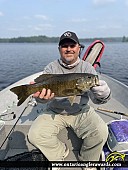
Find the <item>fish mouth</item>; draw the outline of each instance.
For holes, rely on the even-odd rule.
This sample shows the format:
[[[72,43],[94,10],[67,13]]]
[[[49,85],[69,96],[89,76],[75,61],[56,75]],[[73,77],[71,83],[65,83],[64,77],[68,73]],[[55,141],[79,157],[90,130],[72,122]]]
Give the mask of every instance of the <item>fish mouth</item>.
[[[95,86],[99,86],[100,84],[99,83],[99,79],[97,75],[95,78]]]

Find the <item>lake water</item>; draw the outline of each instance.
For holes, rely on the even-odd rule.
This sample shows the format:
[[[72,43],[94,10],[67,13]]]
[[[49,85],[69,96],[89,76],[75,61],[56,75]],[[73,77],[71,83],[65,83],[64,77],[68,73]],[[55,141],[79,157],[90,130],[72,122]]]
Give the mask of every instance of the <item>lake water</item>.
[[[4,88],[13,83],[27,76],[43,70],[44,66],[45,66],[50,62],[58,58],[59,58],[58,45],[55,43],[49,43],[51,44],[43,43],[0,43],[0,90],[4,89]],[[127,85],[128,85],[128,43],[106,43],[105,46],[105,50],[102,57],[101,62],[101,72],[106,74],[118,80]],[[81,53],[83,54],[84,52],[90,44],[85,44],[85,50]]]

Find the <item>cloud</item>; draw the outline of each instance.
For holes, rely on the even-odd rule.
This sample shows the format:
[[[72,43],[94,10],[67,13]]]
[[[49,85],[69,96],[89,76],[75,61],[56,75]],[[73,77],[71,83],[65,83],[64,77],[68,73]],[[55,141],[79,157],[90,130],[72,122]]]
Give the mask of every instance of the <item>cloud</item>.
[[[3,12],[0,11],[0,16],[4,16]]]
[[[98,6],[107,4],[112,3],[117,1],[115,0],[93,0],[94,5],[98,5]]]
[[[88,20],[84,18],[77,18],[70,20],[70,22],[74,22],[79,23],[87,22]]]
[[[23,29],[21,28],[8,28],[9,31],[20,32],[18,31],[23,31]]]
[[[28,20],[32,19],[31,18],[30,16],[23,16],[23,19]]]
[[[53,26],[50,24],[41,24],[39,25],[34,27],[35,30],[38,31],[51,30],[52,30]]]
[[[38,14],[37,14],[33,17],[44,20],[48,20],[48,17],[44,15]]]
[[[103,29],[106,30],[111,29],[115,30],[118,29],[116,30],[123,28],[121,27],[123,26],[119,25],[113,24],[115,25],[103,25],[99,26],[99,29]]]

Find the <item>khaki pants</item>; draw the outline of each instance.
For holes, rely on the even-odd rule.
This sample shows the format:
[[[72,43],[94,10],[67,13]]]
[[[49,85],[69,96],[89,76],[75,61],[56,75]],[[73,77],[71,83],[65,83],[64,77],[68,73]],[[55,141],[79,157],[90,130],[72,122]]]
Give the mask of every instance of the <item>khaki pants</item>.
[[[60,141],[57,137],[57,135],[60,131],[61,130],[66,127],[71,127],[74,131],[78,137],[83,139],[83,143],[80,151],[79,158],[80,160],[85,161],[97,161],[99,160],[102,149],[107,139],[108,133],[108,129],[106,124],[94,110],[94,109],[90,107],[90,109],[83,108],[82,111],[76,114],[70,115],[66,115],[56,114],[50,110],[46,110],[40,115],[37,118],[32,125],[29,131],[28,136],[29,141],[36,147],[40,149],[45,156],[46,156],[48,160],[52,161],[56,160],[62,160],[63,157],[65,153],[65,148],[66,150],[65,144]]]

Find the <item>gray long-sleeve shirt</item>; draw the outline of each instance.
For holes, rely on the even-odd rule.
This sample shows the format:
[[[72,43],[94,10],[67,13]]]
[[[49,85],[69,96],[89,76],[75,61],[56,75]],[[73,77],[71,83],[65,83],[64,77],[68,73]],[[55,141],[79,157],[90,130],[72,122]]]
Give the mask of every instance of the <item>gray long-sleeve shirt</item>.
[[[89,100],[89,95],[86,91],[83,95],[76,96],[75,100],[72,106],[70,103],[68,97],[61,97],[63,98],[58,97],[58,98],[56,97],[49,102],[48,103],[47,107],[53,111],[57,113],[64,114],[66,113],[71,114],[79,112],[82,108],[87,106],[88,109],[88,105],[87,104]],[[47,65],[44,69],[43,73],[46,74],[60,74],[77,73],[90,73],[96,75],[98,75],[97,74],[93,66],[89,63],[82,60],[79,61],[77,65],[76,65],[72,68],[69,69],[62,65],[63,64],[59,61],[61,60],[55,60]]]

